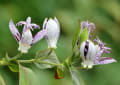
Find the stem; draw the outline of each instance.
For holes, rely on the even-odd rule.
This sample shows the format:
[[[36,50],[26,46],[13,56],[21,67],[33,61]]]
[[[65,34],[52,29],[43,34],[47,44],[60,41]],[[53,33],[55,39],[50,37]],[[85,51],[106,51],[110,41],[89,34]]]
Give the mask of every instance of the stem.
[[[50,62],[38,61],[36,59],[33,59],[29,60],[16,60],[20,63],[33,63],[37,62],[35,63],[47,64],[51,65],[60,66],[60,64],[50,63]]]
[[[21,56],[22,54],[20,51],[17,55],[11,58],[9,58],[9,61],[15,60]]]
[[[18,62],[23,63],[32,63],[36,61],[36,59],[32,59],[30,60],[17,60]]]
[[[41,61],[38,63],[44,64],[48,64],[58,66],[62,65],[61,64],[57,64],[48,62]]]

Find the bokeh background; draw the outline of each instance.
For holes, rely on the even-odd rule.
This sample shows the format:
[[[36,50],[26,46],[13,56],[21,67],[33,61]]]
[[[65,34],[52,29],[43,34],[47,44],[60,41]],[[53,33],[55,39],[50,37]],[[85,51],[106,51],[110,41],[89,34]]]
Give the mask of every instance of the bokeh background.
[[[96,30],[94,32],[94,36],[98,35],[100,39],[105,42],[108,46],[112,48],[112,53],[104,56],[112,57],[118,60],[118,62],[113,64],[96,66],[93,69],[80,71],[81,77],[84,82],[84,85],[120,85],[120,33],[120,0],[0,0],[0,58],[4,57],[6,52],[8,52],[9,56],[13,56],[17,54],[18,50],[17,52],[18,45],[16,41],[13,37],[10,31],[8,25],[11,18],[16,23],[21,20],[25,20],[28,16],[31,16],[33,22],[38,24],[42,27],[43,22],[46,17],[57,17],[60,23],[61,29],[61,35],[58,42],[56,51],[59,58],[61,62],[66,59],[67,56],[70,56],[72,51],[71,48],[72,39],[76,29],[79,27],[79,21],[85,21],[87,20],[91,22],[94,22],[96,26]],[[64,79],[62,79],[58,80],[54,79],[54,73],[50,70],[41,70],[36,68],[35,70],[40,83],[36,85],[72,85],[72,83],[71,79],[69,75],[66,75]],[[4,67],[0,66],[0,75],[2,75],[8,85],[18,85],[18,73],[14,73],[9,70],[8,67]],[[45,49],[47,48],[47,44],[45,39],[43,39],[36,44],[30,49],[28,54],[23,56],[27,59],[34,57],[36,51]],[[34,35],[35,33],[40,30],[38,30],[34,31]]]

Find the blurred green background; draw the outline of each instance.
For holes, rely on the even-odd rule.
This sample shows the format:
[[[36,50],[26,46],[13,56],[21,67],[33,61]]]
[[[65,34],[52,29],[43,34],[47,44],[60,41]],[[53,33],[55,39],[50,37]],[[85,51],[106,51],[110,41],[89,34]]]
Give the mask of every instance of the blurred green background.
[[[63,61],[68,56],[70,56],[72,51],[71,48],[72,39],[75,31],[79,26],[79,21],[87,20],[95,23],[96,27],[96,29],[94,32],[94,36],[97,36],[96,35],[110,47],[112,48],[112,53],[104,56],[112,57],[118,60],[118,63],[112,63],[114,64],[95,66],[93,69],[80,71],[82,79],[83,79],[84,83],[84,85],[120,85],[120,33],[120,0],[0,0],[0,58],[4,57],[6,52],[8,52],[9,56],[13,56],[17,54],[18,50],[17,52],[18,45],[16,41],[13,37],[8,27],[9,21],[11,18],[16,23],[21,20],[25,20],[28,16],[31,16],[32,20],[32,22],[36,23],[40,25],[42,30],[42,24],[45,18],[48,17],[52,17],[56,16],[58,19],[60,23],[61,29],[61,35],[58,42],[56,51],[58,56],[59,56],[60,61]],[[58,80],[54,79],[54,73],[50,70],[41,70],[37,68],[34,69],[38,77],[40,84],[37,85],[72,85],[72,82],[70,76],[65,76],[65,78],[63,79]],[[18,85],[18,73],[14,73],[9,70],[8,67],[4,67],[0,66],[0,73],[3,77],[8,85]],[[45,40],[46,39],[43,39],[36,44],[30,49],[28,54],[24,55],[26,59],[34,57],[36,51],[45,49],[47,48],[47,44]],[[39,30],[37,30],[33,32],[35,33]]]

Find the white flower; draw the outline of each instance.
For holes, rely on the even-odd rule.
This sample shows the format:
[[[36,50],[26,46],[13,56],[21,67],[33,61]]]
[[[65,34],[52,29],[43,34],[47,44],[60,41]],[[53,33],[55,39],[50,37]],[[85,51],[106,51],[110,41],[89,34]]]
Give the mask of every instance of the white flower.
[[[87,28],[89,34],[88,37],[89,37],[88,40],[83,41],[80,46],[80,54],[82,55],[80,55],[82,59],[82,64],[83,68],[92,68],[94,64],[95,65],[106,64],[112,63],[117,61],[116,60],[112,58],[108,57],[101,57],[103,53],[110,53],[111,48],[106,47],[104,43],[99,40],[98,38],[93,41],[99,43],[96,45],[92,42],[91,37],[91,32],[95,29],[95,25],[94,24],[87,21],[88,22],[83,21],[82,23],[81,21],[81,29],[80,33],[81,33],[83,29]]]
[[[112,63],[117,61],[116,60],[112,58],[108,57],[99,57],[103,54],[101,53],[109,53],[108,49],[109,50],[111,49],[109,48],[104,46],[104,44],[99,40],[101,42],[98,42],[98,45],[95,45],[92,41],[88,40],[86,41],[84,41],[81,45],[80,49],[81,57],[83,61],[82,62],[82,66],[85,68],[92,68],[94,64],[95,65],[106,64]]]
[[[50,18],[49,20],[46,18],[43,24],[43,29],[45,29],[47,31],[46,40],[47,38],[48,48],[57,48],[56,43],[57,45],[57,40],[58,40],[60,32],[60,26],[58,20],[56,18],[52,19]]]
[[[88,40],[82,43],[80,48],[81,56],[82,60],[83,60],[82,64],[84,68],[89,67],[87,68],[92,68],[92,66],[93,66],[96,55],[96,46],[90,41]]]
[[[31,30],[40,28],[37,24],[31,23],[31,19],[29,16],[26,21],[21,21],[17,23],[17,26],[25,25],[24,26],[22,33],[22,37],[20,34],[18,30],[11,19],[10,23],[9,21],[9,26],[10,30],[17,41],[19,45],[18,50],[22,52],[23,53],[27,53],[30,48],[31,48],[32,44],[36,43],[37,42],[43,38],[46,34],[46,31],[45,30],[39,31],[33,38],[31,31]]]

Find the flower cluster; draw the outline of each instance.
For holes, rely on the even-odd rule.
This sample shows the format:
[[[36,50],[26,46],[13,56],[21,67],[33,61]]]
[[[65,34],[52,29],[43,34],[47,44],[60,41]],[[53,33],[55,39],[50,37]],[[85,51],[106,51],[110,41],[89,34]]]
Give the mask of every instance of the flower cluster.
[[[82,66],[85,68],[92,68],[94,64],[95,65],[103,64],[107,64],[111,63],[116,62],[116,60],[112,58],[108,57],[99,57],[102,56],[103,53],[110,53],[111,48],[106,47],[104,43],[100,40],[97,38],[93,40],[91,40],[91,32],[95,29],[95,25],[93,23],[89,23],[88,21],[86,22],[81,22],[81,32],[80,33],[84,30],[82,29],[86,29],[87,28],[89,36],[88,35],[89,38],[85,41],[82,42],[80,46],[80,54],[82,55],[80,55],[83,61],[82,62]],[[98,44],[95,44],[96,43]]]
[[[15,25],[12,20],[10,20],[9,25],[10,30],[17,41],[19,45],[19,46],[18,50],[23,53],[27,53],[30,48],[31,48],[31,46],[40,40],[45,37],[48,43],[48,48],[54,48],[55,50],[57,42],[57,41],[59,37],[60,31],[60,26],[58,21],[57,18],[51,19],[45,19],[44,23],[43,24],[43,29],[38,32],[35,36],[33,36],[31,31],[33,31],[35,29],[39,29],[40,27],[39,25],[32,23],[31,22],[31,17],[29,17],[25,20],[27,21],[21,21],[19,22]],[[22,33],[22,35],[20,34],[16,26],[22,26],[20,25],[24,25]]]
[[[93,67],[95,65],[107,64],[111,63],[116,62],[116,60],[112,58],[108,57],[101,57],[103,53],[107,54],[110,53],[111,48],[107,47],[106,46],[102,41],[98,38],[92,40],[92,36],[91,33],[95,30],[95,26],[94,24],[87,21],[86,22],[84,21],[80,23],[80,27],[82,27],[77,30],[76,34],[73,39],[72,44],[72,56],[70,56],[66,59],[65,59],[63,63],[60,63],[59,59],[57,57],[56,52],[52,49],[56,49],[57,47],[57,43],[60,33],[60,25],[57,19],[58,18],[50,19],[46,18],[43,23],[43,26],[41,30],[39,31],[33,36],[32,31],[34,31],[34,29],[39,29],[40,27],[40,26],[36,24],[31,22],[31,17],[29,17],[25,20],[27,21],[20,21],[15,25],[13,21],[11,20],[10,19],[9,26],[10,30],[14,37],[18,43],[19,44],[18,51],[20,51],[16,56],[12,57],[10,57],[6,54],[5,58],[2,58],[0,61],[0,65],[8,65],[11,71],[16,72],[20,72],[19,74],[23,73],[25,70],[25,72],[29,72],[33,71],[30,69],[30,71],[28,69],[28,67],[24,67],[21,63],[30,63],[35,64],[38,68],[42,69],[46,69],[56,67],[56,71],[55,76],[56,79],[60,79],[63,78],[66,71],[66,70],[69,71],[72,78],[72,81],[77,85],[81,84],[79,80],[80,79],[78,75],[76,74],[78,73],[76,67],[82,66],[80,68],[80,69],[85,68],[89,69]],[[27,60],[19,59],[18,58],[24,53],[28,53],[28,51],[31,47],[31,46],[39,41],[44,38],[45,38],[48,44],[48,49],[40,51],[37,52],[35,57],[32,59]],[[17,27],[23,25],[23,28],[22,33],[19,32]],[[20,74],[20,79],[24,78],[23,74],[22,77]],[[22,68],[27,68],[27,70]]]
[[[43,38],[45,38],[46,39],[48,44],[48,48],[56,49],[57,48],[56,44],[60,34],[60,25],[57,19],[58,18],[50,19],[52,18],[48,19],[46,18],[44,21],[42,30],[41,30],[34,36],[32,35],[32,31],[35,29],[39,29],[40,27],[40,26],[34,23],[31,23],[31,17],[29,17],[25,20],[27,21],[21,21],[19,22],[15,25],[12,20],[10,20],[9,25],[10,30],[17,41],[19,45],[18,50],[23,53],[27,53],[28,51],[31,47],[31,46]],[[89,35],[87,35],[87,39],[81,42],[80,45],[80,54],[82,61],[83,59],[82,64],[82,66],[85,68],[92,68],[94,64],[95,65],[104,64],[108,64],[114,62],[116,62],[116,60],[112,58],[106,57],[101,57],[103,53],[110,53],[111,48],[106,47],[104,43],[100,40],[97,38],[93,40],[91,38],[91,34],[94,29],[95,31],[95,25],[92,23],[87,22],[89,21],[84,21],[82,22],[81,23],[81,27],[80,34],[84,34],[82,36],[86,35],[86,34],[82,33],[85,30],[83,29],[87,29],[87,33]],[[16,26],[22,26],[20,25],[24,25],[23,29],[22,34],[20,34]]]

